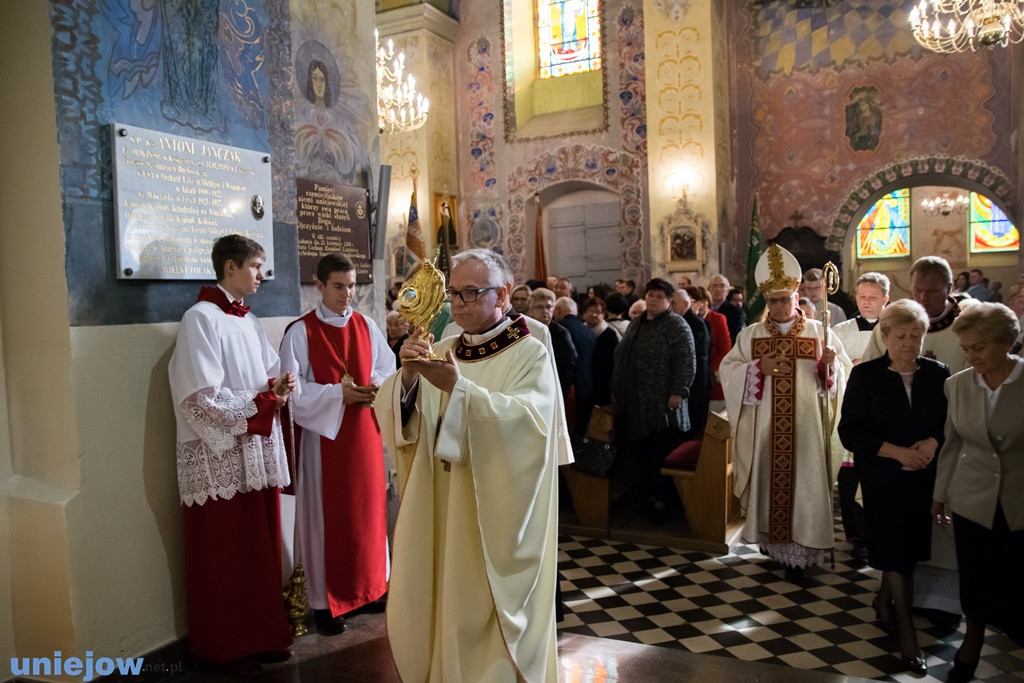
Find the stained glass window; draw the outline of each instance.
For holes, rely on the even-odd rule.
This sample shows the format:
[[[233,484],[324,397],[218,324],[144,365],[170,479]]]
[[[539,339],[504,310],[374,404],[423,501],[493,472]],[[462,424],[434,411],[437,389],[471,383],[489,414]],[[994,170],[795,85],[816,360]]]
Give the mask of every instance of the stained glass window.
[[[857,257],[862,259],[910,256],[910,188],[903,188],[884,196],[875,203],[860,222],[857,229]]]
[[[1002,210],[987,197],[971,191],[970,196],[970,217],[969,224],[971,253],[980,253],[1017,251],[1020,247],[1020,237],[1017,229]]]
[[[544,79],[601,69],[600,24],[599,0],[537,0],[537,14],[540,78]]]

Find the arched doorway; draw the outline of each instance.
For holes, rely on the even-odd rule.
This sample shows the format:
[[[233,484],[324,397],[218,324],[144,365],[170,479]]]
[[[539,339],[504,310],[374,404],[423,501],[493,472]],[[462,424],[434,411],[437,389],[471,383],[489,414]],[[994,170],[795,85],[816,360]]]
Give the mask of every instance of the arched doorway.
[[[533,227],[541,230],[545,240],[547,259],[547,270],[551,274],[570,278],[581,290],[589,285],[601,282],[611,283],[621,276],[622,270],[620,242],[621,236],[621,199],[618,194],[590,183],[571,181],[553,185],[538,194],[544,211],[542,217],[543,225]]]

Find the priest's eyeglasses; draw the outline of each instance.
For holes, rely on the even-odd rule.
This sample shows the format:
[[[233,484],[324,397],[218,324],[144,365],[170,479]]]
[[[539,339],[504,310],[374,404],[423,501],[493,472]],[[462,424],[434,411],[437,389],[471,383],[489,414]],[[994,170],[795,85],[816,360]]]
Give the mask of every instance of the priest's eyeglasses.
[[[446,290],[446,301],[451,304],[456,297],[461,298],[463,303],[473,303],[478,299],[480,295],[488,291],[499,289],[499,287],[493,286],[477,289],[453,290]]]

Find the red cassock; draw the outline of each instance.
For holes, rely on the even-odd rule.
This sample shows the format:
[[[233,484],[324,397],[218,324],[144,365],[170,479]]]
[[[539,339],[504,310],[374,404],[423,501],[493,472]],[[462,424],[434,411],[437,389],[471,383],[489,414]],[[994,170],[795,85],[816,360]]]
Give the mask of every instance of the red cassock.
[[[387,589],[387,533],[386,488],[381,435],[372,408],[348,404],[337,436],[334,440],[320,436],[325,570],[328,600],[332,614],[338,616],[382,597]],[[337,384],[348,372],[356,385],[365,386],[371,383],[373,352],[367,320],[360,314],[353,311],[351,320],[343,327],[334,327],[321,321],[313,310],[299,320],[306,326],[310,367],[318,384]]]
[[[193,654],[217,662],[226,662],[256,653],[286,650],[292,642],[281,591],[281,531],[278,488],[271,488],[236,494],[229,500],[209,500],[203,505],[184,506],[185,574],[190,649]]]
[[[281,530],[278,486],[271,480],[265,489],[250,490],[239,485],[229,498],[211,496],[182,507],[184,522],[185,581],[190,650],[194,655],[217,662],[226,662],[257,653],[286,650],[292,642],[281,592]],[[237,302],[230,305],[225,295],[214,288],[204,287],[197,301],[216,304],[227,315],[202,308],[189,312],[183,320],[171,368],[172,388],[174,384],[176,361],[187,367],[194,367],[177,356],[217,355],[219,364],[259,368],[255,375],[264,370],[266,361],[259,355],[267,340],[256,332],[258,324]],[[238,440],[250,435],[271,439],[275,429],[275,395],[265,390],[254,397],[257,413],[247,419],[246,435],[235,435]],[[253,337],[250,346],[224,347],[223,340],[234,335]],[[235,354],[236,348],[247,349],[249,353]],[[208,337],[195,331],[200,328],[210,333]],[[278,429],[275,444],[282,444]],[[273,362],[276,368],[276,354],[270,351]],[[188,321],[205,320],[205,325]]]

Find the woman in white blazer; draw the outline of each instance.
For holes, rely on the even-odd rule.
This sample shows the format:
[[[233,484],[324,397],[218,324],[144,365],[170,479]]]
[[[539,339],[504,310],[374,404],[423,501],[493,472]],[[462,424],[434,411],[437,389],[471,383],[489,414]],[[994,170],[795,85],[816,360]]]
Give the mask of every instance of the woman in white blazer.
[[[1024,648],[1024,583],[1020,580],[1024,557],[1024,372],[1024,360],[1009,352],[1021,328],[1011,309],[998,303],[981,303],[966,309],[952,325],[970,367],[951,377],[944,386],[949,405],[944,444],[939,457],[932,510],[938,524],[950,524],[947,509],[952,515],[960,577],[960,600],[967,619],[965,638],[955,657],[951,681],[971,680],[980,657],[986,624],[995,626]]]

